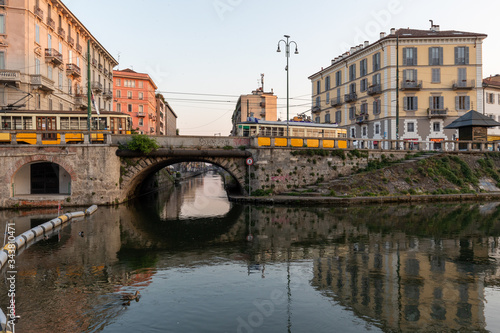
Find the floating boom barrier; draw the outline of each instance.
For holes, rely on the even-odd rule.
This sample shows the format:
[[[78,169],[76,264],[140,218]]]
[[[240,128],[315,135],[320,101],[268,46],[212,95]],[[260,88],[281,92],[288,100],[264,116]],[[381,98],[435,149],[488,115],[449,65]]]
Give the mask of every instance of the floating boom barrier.
[[[10,236],[8,238],[8,243],[4,246],[0,252],[0,271],[6,265],[9,259],[9,253],[11,257],[14,251],[18,255],[29,247],[45,237],[51,237],[59,232],[63,227],[67,223],[74,218],[89,216],[93,214],[97,209],[97,205],[93,205],[84,211],[69,213],[64,214],[24,232],[16,237]],[[13,332],[8,324],[13,320],[11,318],[7,319],[8,318],[0,308],[0,320],[1,332]]]

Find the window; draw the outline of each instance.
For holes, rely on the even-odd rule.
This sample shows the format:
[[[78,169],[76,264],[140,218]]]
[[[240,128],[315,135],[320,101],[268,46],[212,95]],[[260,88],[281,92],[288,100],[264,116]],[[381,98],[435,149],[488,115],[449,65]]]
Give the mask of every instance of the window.
[[[330,123],[330,114],[328,113],[326,114],[325,115],[325,123]]]
[[[413,47],[405,47],[407,48],[403,48],[403,66],[416,66],[417,64],[417,48]]]
[[[355,107],[350,107],[349,110],[349,119],[352,120],[355,118],[356,111]]]
[[[349,90],[350,94],[352,94],[356,93],[356,83],[351,83],[349,86]]]
[[[441,78],[440,68],[433,68],[432,71],[432,83],[439,83],[441,82],[440,78]]]
[[[361,115],[365,115],[368,114],[368,104],[366,103],[362,103],[360,107],[360,113]]]
[[[117,86],[121,86],[121,79],[116,79],[116,84]]]
[[[71,79],[68,79],[68,94],[70,94],[71,96],[72,92],[72,83]]]
[[[434,66],[443,65],[443,48],[441,47],[430,47],[429,50],[429,65]]]
[[[58,80],[59,78],[58,82],[59,86],[59,90],[63,90],[63,73],[60,71],[59,70]]]
[[[36,58],[35,59],[35,74],[40,74],[40,59]]]
[[[116,107],[117,105],[117,111],[120,112],[121,112],[121,104],[117,104]]]
[[[494,102],[494,94],[492,93],[487,93],[486,96],[486,102],[489,104],[493,104]]]
[[[337,87],[341,85],[342,84],[342,80],[341,71],[337,71],[335,74],[336,84]]]
[[[355,138],[355,128],[351,128],[351,137],[354,138]]]
[[[356,79],[356,65],[354,64],[349,67],[349,80],[352,81]]]
[[[444,97],[442,96],[432,96],[430,97],[429,98],[430,104],[430,108],[434,110],[440,110],[444,109]]]
[[[418,109],[418,97],[414,96],[406,96],[403,98],[404,110],[407,111],[417,111]]]
[[[318,116],[316,117],[315,118],[315,123],[320,123],[320,117]]]
[[[417,70],[415,69],[406,69],[408,70],[403,70],[403,81],[406,82],[417,82]]]
[[[335,114],[335,122],[339,124],[341,123],[342,119],[342,111],[338,110],[340,111],[336,111]]]
[[[330,76],[327,76],[325,80],[325,89],[326,91],[330,90]]]
[[[320,94],[321,90],[321,83],[319,79],[316,83],[316,94]]]
[[[50,99],[48,100],[49,104],[49,110],[52,111],[53,109],[53,103],[52,99]]]
[[[379,73],[374,75],[373,76],[373,85],[377,85],[381,84],[381,74]]]
[[[436,132],[440,132],[440,122],[433,122],[433,131]]]
[[[368,82],[366,78],[360,81],[360,92],[363,92],[367,90],[368,86]]]
[[[143,105],[139,105],[138,107],[138,111],[139,113],[143,113],[144,107],[143,109]]]
[[[362,129],[362,135],[366,137],[367,135],[367,126],[363,126]]]
[[[128,99],[132,99],[132,91],[127,91],[127,97]]]
[[[465,68],[458,68],[458,80],[459,85],[465,83],[467,80],[467,69]]]
[[[381,101],[382,100],[378,99],[373,102],[373,114],[376,115],[377,115],[381,113]]]
[[[35,27],[35,42],[39,44],[40,44],[40,28],[38,24],[36,24]],[[2,17],[1,21],[3,21],[3,15],[0,15]],[[3,28],[0,28],[0,30],[3,30]]]
[[[456,110],[464,111],[468,111],[470,108],[470,97],[468,96],[456,96]]]
[[[143,120],[141,117],[138,121],[138,125],[141,126],[143,126]]]
[[[321,100],[319,96],[317,96],[315,102],[316,100],[315,105],[316,107],[320,107],[321,105]]]
[[[143,88],[143,81],[139,81],[139,88]]]
[[[455,65],[468,65],[469,63],[469,48],[467,47],[455,47]]]
[[[380,134],[380,124],[375,124],[374,129],[374,134],[376,134],[376,135]]]
[[[141,92],[139,92],[139,100],[143,100],[143,93]]]
[[[47,68],[47,74],[49,79],[52,80],[53,78],[53,70],[52,66],[48,65]]]
[[[121,98],[121,90],[117,90],[116,92],[116,96],[117,98]]]
[[[127,107],[128,112],[132,112],[132,105],[130,104],[128,104]]]
[[[326,94],[326,104],[328,105],[330,102],[330,94],[328,91]]]
[[[360,75],[361,77],[366,75],[367,73],[367,59],[364,59],[360,61]]]
[[[373,66],[373,71],[376,71],[380,69],[380,53],[375,53],[372,58]]]

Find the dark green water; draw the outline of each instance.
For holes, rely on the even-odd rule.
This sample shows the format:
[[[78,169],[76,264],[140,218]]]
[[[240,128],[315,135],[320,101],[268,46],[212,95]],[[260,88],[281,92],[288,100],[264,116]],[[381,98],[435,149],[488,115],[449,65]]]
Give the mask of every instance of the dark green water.
[[[88,219],[75,220],[52,238],[36,243],[17,256],[16,306],[21,317],[15,332],[457,332],[500,332],[500,207],[500,203],[428,204],[412,206],[310,207],[281,207],[236,205],[227,202],[219,176],[206,175],[127,207],[112,208],[102,207]],[[15,220],[18,234],[55,216],[57,212],[39,212],[35,216],[4,213],[3,220]],[[8,304],[7,283],[0,285],[0,305],[4,311]],[[124,295],[131,295],[140,291],[140,298],[129,302],[123,300]]]

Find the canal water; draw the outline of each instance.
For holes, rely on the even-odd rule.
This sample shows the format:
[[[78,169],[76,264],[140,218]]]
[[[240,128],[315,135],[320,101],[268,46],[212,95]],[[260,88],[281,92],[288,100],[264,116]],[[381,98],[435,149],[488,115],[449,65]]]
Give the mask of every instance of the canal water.
[[[92,217],[73,221],[54,236],[36,243],[17,256],[16,311],[21,316],[15,332],[436,332],[500,332],[500,203],[428,203],[411,206],[362,206],[346,207],[324,206],[252,206],[229,203],[221,179],[217,174],[206,174],[127,206],[100,207]],[[0,212],[3,221],[15,221],[17,234],[56,216],[57,209],[31,212]],[[6,273],[2,272],[0,290],[0,306],[5,312],[8,305]]]

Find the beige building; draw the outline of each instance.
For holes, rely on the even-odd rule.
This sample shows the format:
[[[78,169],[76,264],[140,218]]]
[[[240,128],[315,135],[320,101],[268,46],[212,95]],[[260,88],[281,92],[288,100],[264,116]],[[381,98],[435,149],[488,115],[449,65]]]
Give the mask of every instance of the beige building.
[[[390,34],[381,33],[379,40],[371,44],[367,40],[364,44],[353,47],[349,51],[333,59],[329,66],[310,76],[313,90],[312,99],[312,117],[315,122],[326,123],[336,123],[348,130],[348,137],[374,139],[401,139],[411,141],[426,141],[426,149],[439,148],[439,141],[456,139],[457,130],[444,130],[445,126],[472,109],[483,112],[483,98],[481,86],[482,76],[482,44],[486,34],[456,31],[440,31],[439,26],[433,25],[430,30],[402,29],[391,29]]]
[[[87,106],[87,69],[87,42],[90,41],[90,81],[98,108],[102,111],[112,111],[112,69],[118,63],[70,10],[60,0],[5,0],[0,8],[0,104],[3,110],[15,110],[46,111],[48,115],[62,111],[81,111],[86,114]],[[51,116],[44,120],[38,116],[41,122],[46,121],[46,128],[58,129],[60,124],[51,124]]]
[[[157,119],[159,119],[157,122],[157,135],[165,135],[172,136],[177,135],[177,128],[176,124],[177,116],[169,104],[164,98],[164,97],[161,93],[156,94],[157,106]]]
[[[260,120],[275,121],[277,120],[277,96],[274,95],[273,91],[269,92],[264,92],[263,88],[259,88],[248,95],[241,95],[238,100],[237,104],[232,117],[232,129],[231,134],[234,135],[236,134],[237,123],[245,121],[251,116]]]
[[[497,121],[500,122],[500,76],[499,74],[489,77],[483,80],[484,100],[484,114]],[[500,127],[494,127],[492,128],[488,128],[488,140],[500,140]]]

